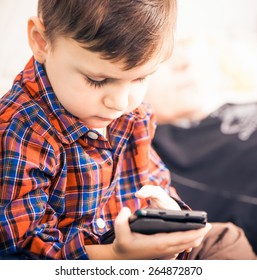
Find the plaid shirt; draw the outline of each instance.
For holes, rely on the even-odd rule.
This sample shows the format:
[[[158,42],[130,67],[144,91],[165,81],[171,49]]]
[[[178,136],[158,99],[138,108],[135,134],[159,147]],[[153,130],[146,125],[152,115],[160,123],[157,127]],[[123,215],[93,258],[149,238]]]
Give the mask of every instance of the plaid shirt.
[[[146,201],[135,198],[134,193],[144,185],[149,184],[162,186],[170,195],[176,196],[175,190],[169,187],[169,173],[150,145],[154,130],[153,118],[148,108],[143,104],[132,113],[124,115],[111,123],[108,127],[108,140],[95,131],[90,130],[78,119],[65,110],[58,101],[52,89],[42,66],[32,58],[23,71],[17,76],[12,88],[1,100],[0,107],[0,161],[1,165],[0,174],[0,255],[12,254],[20,250],[27,250],[47,259],[89,259],[84,245],[100,243],[100,236],[113,227],[113,223],[122,206],[128,206],[132,212],[139,208],[147,206]]]

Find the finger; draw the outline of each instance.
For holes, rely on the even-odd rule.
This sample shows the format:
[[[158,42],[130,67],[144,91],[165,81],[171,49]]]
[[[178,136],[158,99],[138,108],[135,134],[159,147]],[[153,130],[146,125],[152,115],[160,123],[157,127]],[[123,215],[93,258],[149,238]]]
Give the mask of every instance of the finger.
[[[131,229],[130,231],[128,219],[131,214],[131,212],[129,208],[125,207],[123,208],[122,208],[117,217],[115,220],[114,226],[116,239],[122,240],[122,238],[129,236],[131,233]]]
[[[177,202],[170,197],[168,195],[161,187],[157,186],[149,185],[144,185],[139,191],[135,193],[136,197],[143,199],[150,199],[151,205],[152,207],[159,208],[177,210],[181,210]]]
[[[192,250],[192,248],[189,248],[185,250],[187,252],[185,253],[190,253]]]
[[[144,185],[140,190],[135,193],[135,195],[139,198],[157,198],[162,197],[166,195],[167,197],[167,195],[161,187],[152,185]]]
[[[199,246],[203,240],[204,237],[202,236],[198,238],[186,243],[186,244],[179,243],[179,242],[175,244],[167,244],[165,248],[165,250],[159,250],[160,256],[159,254],[158,259],[172,259],[172,256],[176,256],[174,255],[177,254],[184,252],[190,253],[192,249]]]
[[[195,241],[201,238],[203,239],[207,233],[208,233],[212,226],[210,225],[212,224],[207,223],[204,228],[193,230],[181,232],[176,232],[176,235],[179,235],[182,240],[181,239],[180,244],[187,244]],[[189,248],[192,246],[188,246]]]
[[[156,234],[156,242],[160,237],[160,243],[162,240],[166,240],[166,245],[170,247],[180,245],[185,249],[192,247],[191,244],[200,239],[203,239],[208,232],[210,230],[211,226],[208,222],[205,227],[200,229],[184,231],[167,233],[160,233]]]

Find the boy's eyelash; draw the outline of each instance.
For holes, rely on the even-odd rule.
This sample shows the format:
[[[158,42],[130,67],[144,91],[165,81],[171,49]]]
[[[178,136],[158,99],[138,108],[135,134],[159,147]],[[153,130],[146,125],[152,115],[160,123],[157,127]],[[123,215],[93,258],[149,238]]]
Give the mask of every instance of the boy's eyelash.
[[[92,86],[96,88],[100,88],[104,86],[104,85],[108,83],[108,79],[106,79],[99,81],[94,80],[86,76],[85,78],[87,82],[88,82],[90,86]],[[143,78],[139,78],[136,80],[134,81],[139,82],[144,82],[146,78],[145,77]]]
[[[91,78],[87,77],[85,77],[87,82],[88,82],[90,86],[94,86],[95,88],[99,88],[105,85],[108,81],[107,79],[102,80],[100,81],[92,80]]]
[[[143,78],[138,78],[137,81],[140,82],[144,82],[146,78],[145,77]]]

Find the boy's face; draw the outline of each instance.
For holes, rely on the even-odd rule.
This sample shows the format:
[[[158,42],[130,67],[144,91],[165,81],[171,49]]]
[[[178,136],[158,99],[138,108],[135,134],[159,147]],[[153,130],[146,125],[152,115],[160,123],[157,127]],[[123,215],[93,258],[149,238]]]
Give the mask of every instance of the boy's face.
[[[156,71],[159,64],[159,58],[153,59],[141,66],[125,71],[122,69],[123,63],[114,63],[108,60],[102,60],[98,54],[87,50],[83,48],[74,40],[60,37],[56,40],[54,48],[50,48],[45,52],[44,63],[47,74],[54,91],[64,108],[82,121],[87,126],[91,128],[103,128],[109,125],[115,119],[126,113],[130,112],[140,105],[144,98],[147,88],[149,77],[152,73]]]

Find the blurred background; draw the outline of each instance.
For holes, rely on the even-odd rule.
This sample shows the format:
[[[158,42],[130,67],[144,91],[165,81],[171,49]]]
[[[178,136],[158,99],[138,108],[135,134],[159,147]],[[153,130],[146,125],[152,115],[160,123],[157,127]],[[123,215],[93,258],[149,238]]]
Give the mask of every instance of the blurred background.
[[[1,36],[0,53],[0,96],[10,89],[12,82],[15,77],[24,67],[26,63],[32,55],[27,41],[27,21],[30,16],[36,15],[37,7],[37,0],[25,0],[21,1],[11,0],[0,0],[0,32]]]

